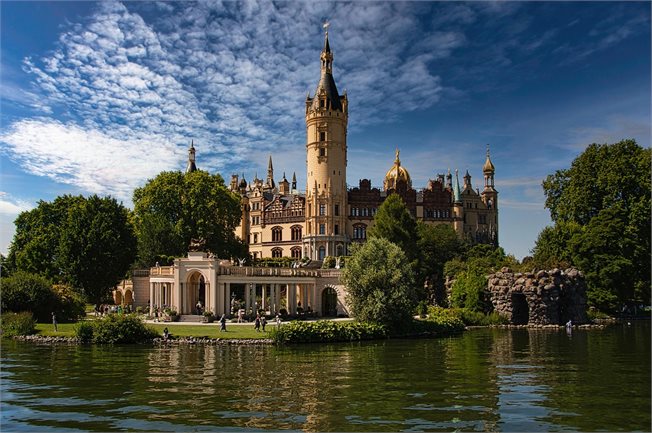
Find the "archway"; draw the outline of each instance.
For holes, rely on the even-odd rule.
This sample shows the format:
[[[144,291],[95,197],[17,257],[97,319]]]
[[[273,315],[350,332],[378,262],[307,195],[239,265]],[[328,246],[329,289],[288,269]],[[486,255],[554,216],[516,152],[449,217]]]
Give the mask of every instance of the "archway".
[[[197,307],[198,303],[201,303],[202,310],[205,310],[206,306],[206,285],[204,277],[200,272],[195,272],[190,275],[188,279],[186,295],[187,302],[184,314],[201,314],[202,311],[198,311]]]
[[[337,293],[335,289],[331,287],[326,287],[322,293],[322,316],[327,317],[333,317],[337,316]]]
[[[131,305],[133,302],[133,294],[131,290],[126,290],[124,294],[124,304],[127,305]]]
[[[529,321],[529,308],[525,294],[519,293],[514,293],[511,295],[512,307],[512,318],[511,323],[517,325],[526,325]]]
[[[114,293],[114,304],[117,305],[121,305],[122,303],[122,294],[120,290],[115,290]]]

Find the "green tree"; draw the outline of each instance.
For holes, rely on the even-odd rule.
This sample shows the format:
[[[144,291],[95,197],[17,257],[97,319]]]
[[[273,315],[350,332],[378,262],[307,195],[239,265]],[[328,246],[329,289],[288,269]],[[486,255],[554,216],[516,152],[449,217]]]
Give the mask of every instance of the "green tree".
[[[38,274],[59,283],[68,283],[91,301],[98,302],[109,295],[111,289],[126,273],[135,256],[135,237],[132,226],[129,221],[128,210],[114,199],[109,197],[101,198],[95,195],[90,197],[64,195],[56,198],[52,203],[40,201],[35,209],[20,214],[16,221],[16,232],[10,248],[9,259],[16,270]]]
[[[566,268],[571,265],[573,261],[571,252],[569,248],[569,243],[575,234],[581,233],[582,226],[573,221],[567,222],[561,221],[553,226],[545,227],[540,233],[533,249],[533,266],[544,269],[550,269],[555,267]]]
[[[134,190],[135,222],[138,236],[139,263],[145,266],[153,265],[157,256],[181,256],[185,254],[192,239],[203,239],[206,250],[220,257],[244,257],[247,253],[246,245],[236,237],[234,232],[241,219],[240,197],[227,189],[221,176],[199,170],[186,174],[179,172],[162,172],[143,187]]]
[[[421,222],[417,225],[418,239],[417,245],[421,255],[420,266],[419,272],[422,278],[427,284],[427,290],[426,297],[432,303],[436,303],[443,304],[445,295],[444,290],[444,266],[446,262],[452,259],[464,250],[464,246],[451,226],[442,224],[440,225],[431,225]]]
[[[546,197],[546,205],[550,210],[555,227],[546,230],[540,235],[534,250],[536,259],[556,258],[563,260],[569,258],[586,274],[589,288],[589,303],[613,310],[615,303],[630,300],[649,301],[650,291],[650,244],[651,149],[638,146],[634,140],[624,140],[614,144],[592,144],[573,161],[569,169],[559,170],[544,181],[543,186]],[[577,225],[583,226],[581,233],[577,233]]]
[[[369,238],[383,238],[395,244],[404,251],[410,262],[416,262],[419,257],[417,245],[418,238],[416,221],[410,213],[402,199],[399,195],[392,193],[385,200],[378,209],[374,218],[374,223],[367,233]]]
[[[20,213],[15,222],[15,234],[11,244],[8,256],[8,261],[13,269],[42,275],[55,281],[61,281],[61,271],[60,267],[62,259],[59,252],[59,245],[63,228],[66,222],[69,210],[76,205],[84,201],[82,196],[63,195],[56,198],[53,202],[39,201],[36,208]]]
[[[381,238],[372,238],[362,245],[354,245],[351,258],[347,262],[342,278],[347,287],[347,302],[357,320],[382,324],[390,326],[394,329],[400,328],[412,322],[412,316],[417,302],[417,298],[412,266],[401,248],[385,239]]]
[[[67,218],[61,230],[59,242],[59,265],[62,272],[64,281],[81,290],[85,297],[90,301],[97,304],[108,299],[112,289],[126,274],[136,257],[136,240],[127,209],[113,198],[93,195],[71,207],[68,211]]]
[[[55,296],[52,290],[52,285],[51,281],[40,275],[33,274],[22,271],[18,271],[9,277],[3,277],[1,280],[2,289],[1,306],[3,312],[11,311],[15,312],[30,311],[38,321],[49,321],[51,316],[55,302]]]

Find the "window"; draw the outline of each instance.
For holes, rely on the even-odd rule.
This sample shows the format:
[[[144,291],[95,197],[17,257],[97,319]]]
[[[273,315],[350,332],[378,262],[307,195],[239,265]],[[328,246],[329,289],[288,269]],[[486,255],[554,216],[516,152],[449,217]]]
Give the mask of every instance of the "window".
[[[318,250],[318,260],[324,260],[325,256],[325,248],[324,246],[320,246]]]
[[[326,149],[322,147],[320,147],[319,150],[319,156],[321,157],[325,157],[326,155]]]
[[[291,249],[291,257],[295,259],[301,259],[302,252],[300,247],[295,247]]]
[[[362,216],[368,216],[368,208],[362,208]]]
[[[334,234],[337,235],[339,234],[339,227],[336,223],[334,226]]]
[[[326,141],[326,132],[324,131],[320,131],[319,134],[319,140],[323,142],[324,141]]]
[[[272,257],[275,258],[281,258],[283,253],[283,252],[282,248],[276,248],[272,249]]]
[[[302,227],[300,226],[293,226],[291,229],[291,240],[296,241],[301,240],[302,236]]]
[[[253,242],[254,244],[258,243],[258,234],[254,234],[253,237]]]
[[[325,226],[325,224],[319,224],[319,233],[320,235],[324,235],[326,231]]]
[[[478,214],[479,224],[486,224],[486,214],[480,214],[479,216]]]
[[[274,227],[272,230],[272,241],[274,242],[278,242],[282,241],[282,228],[280,227]]]
[[[334,211],[335,216],[339,216],[339,205],[337,204],[335,204]]]
[[[320,204],[319,207],[319,215],[321,216],[325,216],[326,214],[326,205],[324,204]]]
[[[358,225],[355,225],[354,228],[353,238],[356,239],[366,239],[366,226],[362,224]]]

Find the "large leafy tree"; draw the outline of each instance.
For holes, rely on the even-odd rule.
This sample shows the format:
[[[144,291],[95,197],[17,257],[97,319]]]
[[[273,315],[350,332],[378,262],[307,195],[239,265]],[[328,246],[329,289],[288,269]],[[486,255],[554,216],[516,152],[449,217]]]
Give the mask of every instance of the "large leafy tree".
[[[235,236],[235,229],[241,218],[240,198],[227,189],[221,176],[199,170],[189,173],[175,172],[162,172],[143,187],[135,190],[133,199],[136,229],[138,235],[139,265],[152,266],[159,256],[181,256],[187,252],[191,239],[201,239],[205,244],[205,249],[220,257],[243,257],[247,252],[245,244]]]
[[[401,248],[411,262],[415,262],[419,257],[417,245],[418,238],[416,221],[410,213],[401,197],[393,192],[384,201],[378,209],[374,219],[374,224],[367,233],[369,238],[383,238],[395,244]]]
[[[128,210],[114,199],[109,197],[102,198],[95,195],[90,197],[63,195],[50,202],[40,201],[35,209],[20,214],[16,220],[16,232],[10,248],[8,260],[15,270],[38,274],[57,282],[70,284],[93,302],[99,302],[109,296],[111,290],[120,279],[124,277],[135,257],[136,239],[129,218]]]
[[[446,262],[452,259],[464,250],[464,245],[457,235],[453,228],[449,225],[442,224],[438,225],[431,225],[420,222],[417,227],[418,239],[417,243],[421,256],[419,271],[420,276],[426,281],[428,290],[425,294],[430,302],[443,303],[445,298],[444,287],[444,266]]]
[[[81,288],[88,300],[94,303],[99,303],[106,299],[117,282],[124,276],[136,257],[136,239],[127,209],[111,197],[102,198],[94,195],[76,204],[69,209],[61,230],[59,239],[60,269],[63,275],[63,280],[75,287]]]
[[[534,249],[535,258],[569,259],[588,275],[589,303],[604,309],[614,309],[617,302],[632,300],[650,300],[650,236],[651,152],[649,148],[642,148],[633,140],[624,140],[614,144],[592,144],[573,161],[569,169],[559,170],[544,181],[543,186],[548,208],[555,226],[543,230]]]
[[[406,255],[400,247],[383,238],[371,238],[366,243],[353,246],[352,256],[348,261],[343,273],[343,280],[347,287],[347,301],[354,316],[361,321],[373,322],[387,325],[393,328],[399,328],[411,321],[416,304],[417,296],[413,270],[411,265]]]

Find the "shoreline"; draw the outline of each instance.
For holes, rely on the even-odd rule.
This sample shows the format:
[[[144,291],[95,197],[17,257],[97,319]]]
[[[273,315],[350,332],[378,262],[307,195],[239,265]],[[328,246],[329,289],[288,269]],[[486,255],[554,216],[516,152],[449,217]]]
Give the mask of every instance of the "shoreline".
[[[272,338],[260,338],[238,339],[183,336],[167,340],[160,337],[149,341],[131,344],[140,345],[162,346],[173,345],[210,345],[217,346],[222,345],[226,346],[245,345],[252,346],[259,345],[263,346],[276,345]],[[82,343],[77,337],[61,336],[24,335],[11,337],[11,340],[40,344],[97,345],[94,343]],[[503,325],[465,326],[464,330],[473,330],[489,328],[493,328],[513,330],[520,329],[545,330],[555,330],[559,331],[567,329],[565,325],[518,325],[507,324]],[[609,326],[626,322],[625,320],[602,320],[597,323],[573,325],[571,329],[576,330],[593,330],[604,329]],[[423,338],[427,339],[450,336],[448,334],[443,335],[422,334],[394,336],[381,339],[414,339]],[[309,343],[288,343],[292,345],[299,344],[312,344],[321,342],[313,342]],[[354,341],[375,341],[373,340],[350,340]],[[449,334],[458,335],[462,332]],[[328,341],[322,343],[334,343]]]

